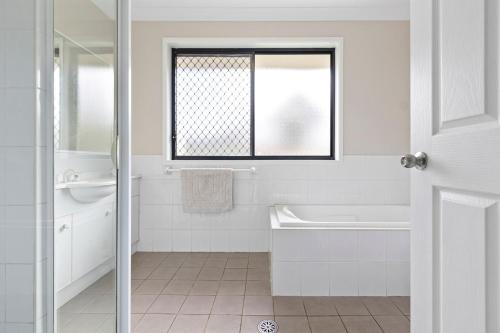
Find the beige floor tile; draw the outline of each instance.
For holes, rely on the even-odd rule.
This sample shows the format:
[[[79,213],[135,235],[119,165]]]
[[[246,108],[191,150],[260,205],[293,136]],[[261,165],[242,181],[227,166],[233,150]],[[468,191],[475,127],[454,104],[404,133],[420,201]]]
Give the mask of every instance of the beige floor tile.
[[[60,333],[86,333],[97,332],[100,326],[104,324],[107,319],[111,316],[103,314],[77,314],[67,325],[59,329]]]
[[[207,259],[206,258],[192,257],[188,257],[184,262],[181,267],[197,267],[199,268],[203,267]]]
[[[217,294],[220,295],[244,295],[245,291],[245,281],[222,281],[221,280],[219,289]]]
[[[348,333],[383,333],[375,320],[370,316],[343,316],[341,317],[345,327],[347,328]]]
[[[241,316],[227,315],[210,315],[205,331],[205,333],[239,333],[241,324]]]
[[[302,297],[284,296],[286,297],[274,297],[274,316],[304,316],[306,315],[305,311]]]
[[[131,298],[131,312],[136,314],[139,313],[146,313],[148,309],[153,303],[157,297],[156,295],[132,295]]]
[[[190,291],[190,295],[216,295],[219,288],[219,281],[196,281]]]
[[[175,315],[167,314],[146,314],[144,316],[133,330],[133,333],[163,333],[167,332],[174,320]]]
[[[116,314],[116,296],[113,294],[105,294],[103,295],[96,295],[96,298],[91,301],[82,311],[82,313],[108,314]]]
[[[399,315],[403,314],[400,311],[389,298],[385,297],[363,297],[363,302],[368,309],[368,310],[373,316],[378,315]]]
[[[268,270],[256,268],[250,268],[252,269],[248,269],[247,278],[247,280],[266,281],[270,281],[270,274]]]
[[[116,278],[113,270],[111,272],[102,277],[97,281],[90,286],[84,291],[87,293],[110,294],[115,294],[116,284]]]
[[[305,309],[308,316],[333,316],[338,314],[336,310],[334,299],[331,297],[304,297],[303,300]]]
[[[361,297],[334,297],[335,306],[337,311],[339,315],[355,316],[359,316],[370,315],[369,311],[363,303]]]
[[[256,268],[260,269],[269,270],[270,264],[269,266],[269,261],[267,257],[262,258],[258,257],[252,257],[252,255],[249,259],[248,269],[249,268]]]
[[[131,314],[130,325],[132,330],[137,326],[142,318],[143,318],[144,314]]]
[[[220,295],[216,296],[212,310],[211,314],[232,315],[241,315],[242,313],[244,296],[224,296]]]
[[[268,281],[247,281],[246,286],[245,294],[248,295],[271,295],[271,291],[270,282]]]
[[[175,319],[168,333],[203,333],[207,323],[208,319],[208,315],[178,315]]]
[[[163,266],[168,267],[172,267],[177,268],[181,267],[184,261],[185,261],[185,257],[173,257],[169,256],[160,264]]]
[[[245,315],[274,315],[273,308],[273,298],[270,296],[245,296],[244,302],[243,313]]]
[[[410,321],[404,316],[374,316],[375,319],[382,328],[385,333],[410,333]]]
[[[131,292],[134,292],[140,285],[143,281],[144,281],[146,280],[138,279],[132,279],[131,282]]]
[[[198,276],[198,280],[210,280],[217,281],[221,280],[224,270],[223,268],[211,267],[204,267],[200,272]]]
[[[245,270],[248,266],[248,262],[249,262],[248,258],[229,258],[226,264],[226,268],[245,268]]]
[[[259,323],[264,320],[274,320],[274,316],[270,315],[272,316],[242,316],[241,329],[241,333],[256,333],[258,332],[257,328]]]
[[[210,314],[215,297],[216,296],[188,296],[185,301],[180,310],[179,313],[186,314]]]
[[[208,259],[207,260],[204,267],[209,268],[225,268],[227,260],[227,258],[218,258],[216,257],[212,258],[212,257]]]
[[[397,296],[393,297],[389,297],[393,303],[397,306],[402,313],[408,316],[409,314],[410,316],[410,297],[402,296]]]
[[[131,271],[131,278],[134,279],[144,279],[148,278],[151,274],[156,268],[157,267],[145,266],[140,266],[138,267],[133,267]]]
[[[309,323],[312,333],[347,333],[343,324],[339,316],[322,316],[320,317],[308,317]]]
[[[198,267],[180,267],[176,273],[173,278],[175,280],[196,280],[198,275],[202,268]]]
[[[238,280],[242,280],[242,281],[246,280],[247,270],[248,269],[225,269],[223,275],[222,280],[232,280],[230,281]]]
[[[278,332],[285,333],[309,333],[311,332],[307,318],[308,317],[302,316],[288,316],[282,317],[276,316],[275,319],[278,324],[279,328]]]
[[[195,282],[196,281],[182,280],[171,280],[167,285],[162,292],[162,294],[181,295],[188,295],[193,286]]]
[[[147,313],[168,314],[174,314],[178,313],[186,298],[186,296],[182,295],[160,295],[151,306],[148,310]]]
[[[136,294],[152,294],[156,295],[160,294],[167,284],[168,284],[169,280],[144,280],[143,282],[135,291]]]
[[[92,294],[81,293],[72,299],[64,305],[58,310],[61,313],[81,313],[86,306],[94,300],[98,296],[94,294]]]
[[[151,279],[160,279],[169,280],[173,278],[178,269],[177,267],[167,266],[163,264],[162,264],[156,268],[151,274],[148,278]]]
[[[230,252],[228,258],[249,258],[250,253],[246,252]]]

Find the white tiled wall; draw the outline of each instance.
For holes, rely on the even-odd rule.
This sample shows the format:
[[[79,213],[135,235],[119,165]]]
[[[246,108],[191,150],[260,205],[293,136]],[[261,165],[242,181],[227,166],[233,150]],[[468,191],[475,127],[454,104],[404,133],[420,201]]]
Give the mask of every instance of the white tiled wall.
[[[275,229],[272,236],[272,286],[274,295],[293,296],[394,296],[405,296],[410,294],[410,230],[346,230],[324,229],[305,230]]]
[[[168,164],[176,168],[186,167],[223,167],[246,168],[252,166],[257,168],[257,174],[243,173],[235,173],[234,190],[235,209],[225,214],[187,214],[182,211],[179,173],[163,174],[162,156],[133,156],[133,173],[141,175],[140,239],[139,251],[269,251],[270,228],[268,213],[268,206],[278,203],[303,204],[409,204],[409,181],[408,172],[399,167],[399,156],[347,156],[341,161],[234,161],[230,162],[210,161],[174,161]],[[342,246],[345,240],[340,240],[336,246]]]
[[[48,151],[46,105],[46,84],[45,68],[47,31],[46,26],[47,2],[43,0],[0,0],[0,333],[34,332],[37,324],[41,332],[46,331],[44,324],[47,310],[43,290],[47,290],[45,283],[48,253],[45,249],[45,237],[50,214],[46,185],[48,181],[46,172],[51,169],[45,164],[50,163],[46,157]]]

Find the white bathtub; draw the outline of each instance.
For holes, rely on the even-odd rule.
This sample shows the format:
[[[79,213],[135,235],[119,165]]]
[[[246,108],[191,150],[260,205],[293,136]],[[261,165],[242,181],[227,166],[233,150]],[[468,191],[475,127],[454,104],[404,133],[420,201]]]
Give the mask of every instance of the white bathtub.
[[[270,208],[270,221],[272,230],[271,249],[271,269],[272,289],[274,295],[293,296],[408,296],[410,292],[410,237],[409,206],[327,206],[277,205]]]
[[[313,228],[332,228],[355,229],[409,229],[409,207],[407,206],[335,206],[331,205],[327,206],[323,205],[311,206],[296,205],[292,206],[286,205],[276,205],[270,208],[275,214],[275,219],[271,213],[271,218],[274,223],[272,227]]]

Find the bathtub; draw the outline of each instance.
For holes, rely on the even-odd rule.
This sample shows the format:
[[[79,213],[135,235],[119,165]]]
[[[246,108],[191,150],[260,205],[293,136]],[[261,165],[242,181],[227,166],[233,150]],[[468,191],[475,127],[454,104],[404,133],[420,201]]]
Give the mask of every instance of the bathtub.
[[[273,295],[292,296],[410,296],[410,227],[408,206],[369,206],[353,205],[349,206],[297,205],[276,205],[269,208],[271,231],[271,278]]]

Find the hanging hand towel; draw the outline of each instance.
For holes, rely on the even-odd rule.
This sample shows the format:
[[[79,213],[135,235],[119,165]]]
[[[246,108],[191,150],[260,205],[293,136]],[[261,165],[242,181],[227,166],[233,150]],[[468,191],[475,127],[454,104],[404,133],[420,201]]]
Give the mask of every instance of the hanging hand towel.
[[[220,213],[231,210],[233,205],[233,173],[231,169],[181,169],[182,196],[183,210],[188,213]]]

